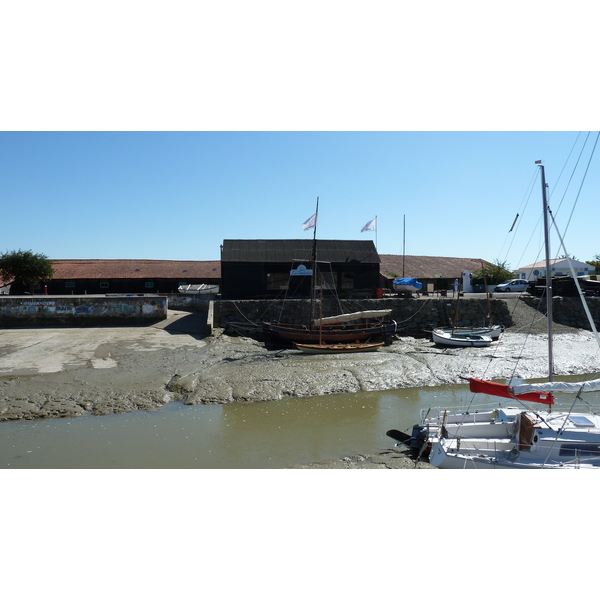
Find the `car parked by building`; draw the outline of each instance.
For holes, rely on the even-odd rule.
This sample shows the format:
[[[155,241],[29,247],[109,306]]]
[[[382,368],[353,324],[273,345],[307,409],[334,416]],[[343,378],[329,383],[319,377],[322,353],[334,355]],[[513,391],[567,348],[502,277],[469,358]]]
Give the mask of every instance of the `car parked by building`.
[[[521,292],[526,291],[529,285],[528,281],[524,279],[513,279],[504,282],[496,286],[494,289],[495,292]]]

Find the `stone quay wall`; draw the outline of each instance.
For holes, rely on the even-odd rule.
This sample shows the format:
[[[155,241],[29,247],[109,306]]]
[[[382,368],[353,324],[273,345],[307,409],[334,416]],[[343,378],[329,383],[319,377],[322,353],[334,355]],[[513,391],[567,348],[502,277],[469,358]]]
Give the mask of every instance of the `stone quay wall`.
[[[474,326],[487,324],[488,304],[486,298],[468,299],[461,298],[457,313],[457,299],[449,298],[396,298],[344,300],[342,309],[326,298],[321,312],[320,302],[316,301],[315,314],[327,315],[366,310],[379,310],[392,309],[389,318],[398,323],[398,334],[415,337],[426,336],[433,326],[441,326],[453,324],[463,326]],[[220,300],[214,302],[210,312],[212,321],[209,325],[215,328],[227,328],[229,323],[252,326],[267,321],[290,323],[299,323],[308,322],[310,310],[310,302],[306,300],[269,301],[265,300]],[[513,323],[507,304],[501,300],[493,299],[489,302],[493,323],[501,323],[508,327]]]
[[[552,312],[553,322],[570,327],[582,329],[591,330],[590,324],[581,301],[579,297],[569,297],[557,296],[553,298],[552,307]],[[591,315],[597,330],[600,330],[600,297],[586,297],[586,302]],[[541,298],[533,296],[521,296],[521,300],[529,306],[541,312],[546,315],[546,298]]]
[[[208,311],[210,301],[215,299],[216,295],[193,294],[179,293],[173,294],[165,294],[168,299],[168,307],[173,310],[196,311]]]
[[[149,295],[131,296],[77,295],[61,296],[11,296],[0,296],[0,327],[8,327],[12,326],[65,324],[81,326],[96,324],[163,320],[167,317],[168,301],[165,296]]]
[[[457,299],[448,297],[392,298],[352,300],[344,300],[343,312],[391,309],[390,318],[398,323],[398,334],[416,337],[425,337],[433,326],[481,326],[487,323],[488,309],[494,324],[502,324],[508,328],[516,324],[510,311],[515,301],[521,301],[545,315],[546,311],[545,301],[540,302],[539,298],[523,295],[510,299],[510,304],[502,298],[491,298],[489,302],[484,296],[477,298],[461,297],[457,308]],[[252,300],[238,301],[218,300],[211,303],[209,311],[209,326],[215,328],[226,328],[230,322],[245,326],[259,325],[264,321],[295,323],[308,322],[310,304],[308,300],[289,300],[285,301],[263,300]],[[555,297],[553,301],[553,321],[563,325],[581,329],[592,330],[579,298]],[[600,329],[600,297],[590,297],[586,299],[597,328]],[[322,315],[337,314],[343,311],[325,298],[322,310]],[[316,301],[315,314],[320,315],[320,302]]]

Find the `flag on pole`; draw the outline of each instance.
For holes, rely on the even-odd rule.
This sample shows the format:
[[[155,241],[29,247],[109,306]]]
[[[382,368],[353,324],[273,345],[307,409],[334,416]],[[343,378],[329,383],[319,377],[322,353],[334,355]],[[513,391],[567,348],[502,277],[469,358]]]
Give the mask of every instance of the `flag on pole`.
[[[305,221],[302,225],[303,230],[306,231],[312,228],[316,227],[317,221],[317,215],[315,212],[310,218]]]
[[[542,160],[537,160],[536,159],[535,164],[541,164],[542,162]]]
[[[376,225],[377,217],[375,217],[375,218],[366,223],[361,230],[361,232],[370,231],[376,231]]]

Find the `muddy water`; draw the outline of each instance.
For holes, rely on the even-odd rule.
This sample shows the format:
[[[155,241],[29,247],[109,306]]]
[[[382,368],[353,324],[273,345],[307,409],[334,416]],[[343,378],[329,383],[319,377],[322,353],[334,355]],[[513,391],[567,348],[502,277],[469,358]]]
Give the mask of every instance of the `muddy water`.
[[[120,415],[94,416],[0,424],[0,468],[280,468],[393,447],[394,442],[384,434],[390,428],[408,428],[418,420],[420,409],[431,405],[460,404],[464,399],[465,386],[448,386],[440,388],[409,389],[284,399],[271,402],[263,402],[185,406],[179,403],[172,403],[154,412],[139,411]]]
[[[120,415],[96,416],[0,424],[0,468],[13,469],[42,468],[221,468],[280,468],[306,464],[353,454],[369,453],[392,447],[395,443],[384,434],[390,428],[409,430],[413,423],[418,422],[421,409],[439,406],[475,409],[472,396],[464,385],[448,386],[333,395],[262,402],[185,406],[179,403],[171,403],[154,412],[139,411]],[[585,398],[600,407],[600,394],[590,394]]]

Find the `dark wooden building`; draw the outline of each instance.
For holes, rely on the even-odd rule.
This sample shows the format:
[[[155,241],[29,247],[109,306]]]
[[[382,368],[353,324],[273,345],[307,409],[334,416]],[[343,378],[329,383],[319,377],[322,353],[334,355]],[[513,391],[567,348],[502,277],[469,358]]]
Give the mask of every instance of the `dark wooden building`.
[[[207,283],[220,285],[221,270],[219,261],[183,261],[132,259],[57,259],[51,261],[55,273],[53,279],[46,283],[47,291],[42,284],[38,284],[34,290],[37,295],[46,292],[53,295],[113,294],[142,293],[152,294],[161,293],[177,293],[179,285]],[[16,294],[28,293],[29,289],[20,289],[19,284],[13,283],[10,292]]]
[[[224,240],[221,259],[221,293],[223,299],[290,298],[305,298],[310,296],[313,240]],[[318,279],[317,284],[324,294],[334,293],[341,298],[364,297],[373,297],[380,286],[380,260],[373,241],[317,240]]]

